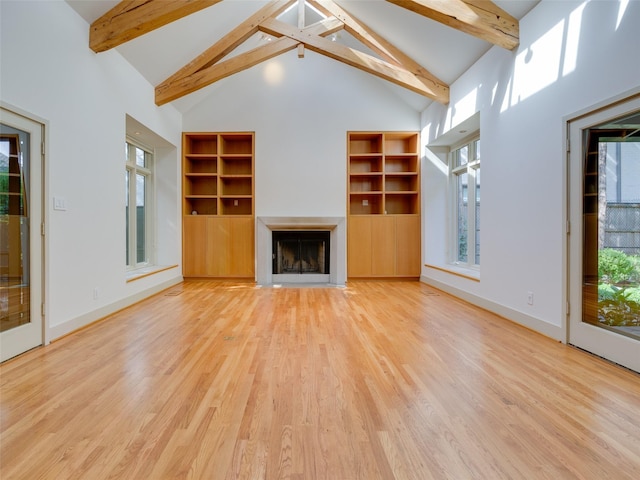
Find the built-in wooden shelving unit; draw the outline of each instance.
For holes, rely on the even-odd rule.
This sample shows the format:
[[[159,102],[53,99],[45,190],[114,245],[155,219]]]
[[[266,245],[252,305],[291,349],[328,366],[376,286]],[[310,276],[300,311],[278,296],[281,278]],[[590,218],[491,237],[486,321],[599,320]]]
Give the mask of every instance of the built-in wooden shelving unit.
[[[420,277],[420,173],[419,134],[415,132],[348,132],[347,144],[348,186],[348,277]]]
[[[183,275],[189,277],[254,277],[254,272],[254,136],[253,132],[184,132],[183,140]]]

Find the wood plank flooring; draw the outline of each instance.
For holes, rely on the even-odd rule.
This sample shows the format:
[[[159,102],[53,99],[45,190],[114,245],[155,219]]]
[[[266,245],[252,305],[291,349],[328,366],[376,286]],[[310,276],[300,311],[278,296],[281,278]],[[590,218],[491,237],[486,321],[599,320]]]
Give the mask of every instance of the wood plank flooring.
[[[260,288],[250,284],[191,280],[67,337],[0,365],[0,478],[8,479],[251,479],[367,479],[640,479],[640,376],[581,351],[549,339],[417,282],[350,282],[348,288]]]

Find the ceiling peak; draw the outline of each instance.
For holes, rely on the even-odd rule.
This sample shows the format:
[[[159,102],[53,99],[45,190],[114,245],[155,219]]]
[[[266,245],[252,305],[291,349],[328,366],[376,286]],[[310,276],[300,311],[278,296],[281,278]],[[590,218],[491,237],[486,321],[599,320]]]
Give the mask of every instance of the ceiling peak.
[[[303,57],[305,48],[354,67],[442,103],[449,103],[449,88],[425,69],[332,1],[328,0],[281,0],[267,5],[220,40],[197,58],[156,87],[156,104],[162,105],[285,52],[298,48],[298,57]],[[273,36],[276,40],[225,60],[222,59],[234,48],[259,30]],[[324,38],[342,29],[346,30],[362,43],[373,50],[379,58]],[[314,8],[325,20],[306,26],[303,7],[307,5]],[[279,20],[278,16],[298,5],[297,25],[290,25]]]
[[[444,104],[449,103],[449,87],[390,42],[331,0],[274,0],[269,2],[209,48],[156,87],[156,104],[162,105],[290,50],[296,49],[301,59],[307,49],[357,68]],[[188,15],[214,5],[222,0],[124,0],[91,24],[89,46],[96,52],[106,51]],[[519,39],[518,21],[489,0],[387,0],[389,2],[505,48],[512,49],[518,45]],[[227,58],[230,53],[260,31],[275,37],[272,41],[243,53]],[[377,57],[326,38],[342,29],[372,51]],[[277,20],[280,16],[297,8],[297,19],[290,24]],[[311,21],[307,9],[313,12]]]

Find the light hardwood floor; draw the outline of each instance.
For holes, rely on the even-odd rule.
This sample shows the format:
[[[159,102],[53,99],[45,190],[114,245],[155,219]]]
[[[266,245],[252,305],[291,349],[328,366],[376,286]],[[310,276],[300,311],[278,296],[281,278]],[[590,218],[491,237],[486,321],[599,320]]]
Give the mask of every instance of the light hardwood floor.
[[[1,365],[0,478],[9,479],[270,479],[457,479],[640,479],[640,375],[542,336],[416,282],[350,282],[348,288],[259,288],[251,284],[190,280],[103,321]]]

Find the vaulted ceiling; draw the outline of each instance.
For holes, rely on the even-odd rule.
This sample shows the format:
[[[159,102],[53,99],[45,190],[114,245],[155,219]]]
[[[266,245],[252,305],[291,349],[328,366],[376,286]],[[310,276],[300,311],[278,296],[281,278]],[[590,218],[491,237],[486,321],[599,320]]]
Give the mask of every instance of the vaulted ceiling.
[[[286,52],[296,50],[299,58],[304,58],[306,51],[312,51],[361,70],[412,93],[412,98],[421,97],[420,108],[432,101],[448,104],[450,84],[493,45],[512,51],[519,45],[519,19],[539,1],[517,0],[495,2],[484,0],[390,0],[385,1],[277,0],[268,1],[246,0],[136,0],[110,1],[66,0],[90,24],[89,47],[98,54],[116,48],[155,86],[155,100],[158,105],[179,101],[197,92],[205,92],[210,85]],[[150,66],[150,58],[158,65]]]

